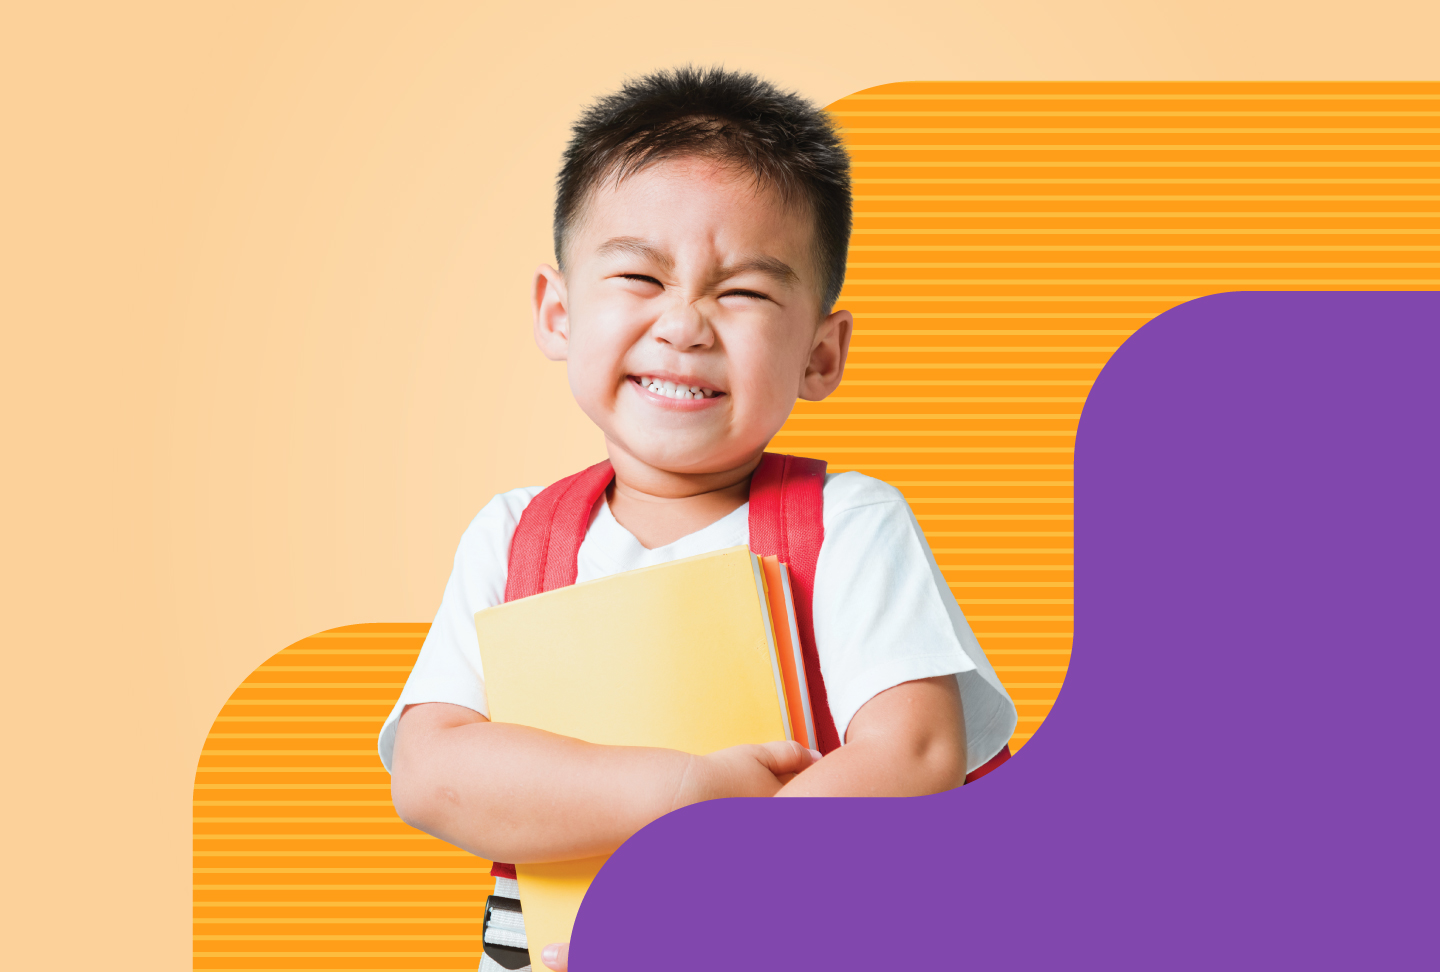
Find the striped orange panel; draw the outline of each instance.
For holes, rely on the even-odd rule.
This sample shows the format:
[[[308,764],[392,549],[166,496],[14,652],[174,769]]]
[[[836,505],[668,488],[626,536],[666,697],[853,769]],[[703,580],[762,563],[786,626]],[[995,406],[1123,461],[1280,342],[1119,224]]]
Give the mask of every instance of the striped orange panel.
[[[870,88],[831,105],[854,159],[855,217],[848,276],[839,305],[855,312],[856,331],[845,380],[825,403],[800,403],[771,448],[828,460],[832,471],[859,470],[891,482],[907,495],[954,592],[1022,715],[1011,749],[1021,749],[1052,707],[1068,665],[1073,628],[1072,479],[1075,428],[1089,387],[1112,352],[1146,321],[1177,304],[1206,294],[1239,290],[1400,290],[1440,288],[1440,85],[1433,83],[922,83]]]
[[[271,658],[246,679],[219,713],[201,754],[194,795],[194,968],[238,970],[475,970],[481,955],[480,923],[484,900],[493,888],[489,863],[403,824],[391,805],[388,778],[375,751],[379,729],[397,699],[429,624],[367,624],[334,629],[300,641]]]

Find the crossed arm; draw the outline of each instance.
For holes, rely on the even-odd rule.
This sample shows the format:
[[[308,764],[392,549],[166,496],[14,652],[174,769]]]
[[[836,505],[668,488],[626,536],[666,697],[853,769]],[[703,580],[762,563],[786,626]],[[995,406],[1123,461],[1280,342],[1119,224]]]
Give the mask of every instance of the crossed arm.
[[[470,709],[440,702],[407,706],[398,726],[392,763],[392,798],[399,815],[411,825],[487,859],[527,863],[579,858],[611,852],[633,833],[671,810],[708,799],[738,796],[900,796],[939,792],[963,783],[966,748],[960,699],[954,676],[943,676],[900,684],[870,699],[850,721],[845,745],[821,759],[795,742],[731,747],[702,757],[659,748],[600,746],[522,726],[494,723]]]

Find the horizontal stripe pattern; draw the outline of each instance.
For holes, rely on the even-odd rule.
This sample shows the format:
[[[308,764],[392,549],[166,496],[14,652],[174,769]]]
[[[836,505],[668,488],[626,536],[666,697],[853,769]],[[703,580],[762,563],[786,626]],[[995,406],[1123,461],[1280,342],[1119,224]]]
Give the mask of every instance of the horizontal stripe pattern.
[[[424,624],[373,624],[334,629],[303,640],[269,659],[238,687],[216,721],[197,766],[194,801],[194,969],[474,969],[480,964],[483,901],[494,888],[488,862],[409,827],[396,816],[389,797],[389,780],[375,749],[380,726],[397,698],[429,626]]]
[[[799,404],[771,448],[828,460],[832,471],[859,470],[897,484],[911,502],[946,578],[1022,713],[1012,751],[1029,742],[1056,696],[1064,675],[1073,627],[1073,451],[1079,416],[1088,389],[1122,341],[1151,318],[1193,297],[1231,290],[1433,289],[1440,285],[1440,85],[1428,83],[925,83],[892,84],[858,93],[830,106],[854,158],[855,218],[848,274],[839,305],[855,312],[856,330],[844,383],[829,401]]]

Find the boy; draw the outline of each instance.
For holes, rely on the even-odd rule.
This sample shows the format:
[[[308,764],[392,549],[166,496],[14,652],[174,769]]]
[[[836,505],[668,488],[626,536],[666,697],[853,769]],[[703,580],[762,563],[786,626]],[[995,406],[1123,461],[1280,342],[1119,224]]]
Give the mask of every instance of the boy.
[[[534,278],[535,338],[547,358],[565,361],[576,402],[603,432],[616,478],[594,510],[578,556],[578,581],[746,543],[748,488],[762,453],[798,399],[824,400],[840,383],[852,329],[850,312],[832,309],[843,281],[850,226],[849,160],[827,118],[807,103],[748,75],[687,69],[641,78],[591,108],[576,125],[560,177],[554,229],[559,270],[543,265]],[[815,639],[839,746],[823,756],[794,743],[742,746],[701,756],[660,749],[598,746],[520,726],[488,722],[474,613],[503,601],[510,539],[536,488],[495,496],[465,532],[436,621],[379,742],[397,810],[408,823],[491,860],[539,862],[606,854],[647,823],[687,803],[728,796],[913,795],[949,789],[1000,752],[1015,727],[1016,711],[971,634],[902,495],[891,486],[854,472],[827,476],[823,490],[824,539],[814,573]],[[546,949],[547,965],[563,967],[563,954]]]

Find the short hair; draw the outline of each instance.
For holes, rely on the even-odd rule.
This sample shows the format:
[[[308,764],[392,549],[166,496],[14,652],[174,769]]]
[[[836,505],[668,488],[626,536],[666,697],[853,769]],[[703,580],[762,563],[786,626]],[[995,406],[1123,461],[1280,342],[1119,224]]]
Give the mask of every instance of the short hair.
[[[654,163],[675,157],[700,156],[750,170],[759,186],[773,187],[788,206],[798,204],[813,217],[816,263],[820,272],[822,307],[827,313],[837,300],[844,280],[852,217],[850,160],[828,115],[797,94],[787,93],[751,74],[689,66],[657,72],[626,82],[619,91],[598,99],[576,121],[557,182],[553,237],[558,261],[562,261],[565,238],[591,193],[609,176],[619,181]]]

